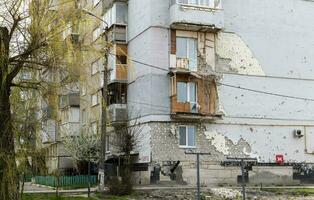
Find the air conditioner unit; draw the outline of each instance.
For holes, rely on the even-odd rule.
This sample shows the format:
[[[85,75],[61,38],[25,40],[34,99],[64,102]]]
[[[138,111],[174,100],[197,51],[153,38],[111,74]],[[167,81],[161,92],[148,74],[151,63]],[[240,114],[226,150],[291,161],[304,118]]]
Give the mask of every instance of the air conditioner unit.
[[[295,129],[297,130],[294,130],[294,137],[299,138],[303,137],[304,135],[303,131],[299,129]]]

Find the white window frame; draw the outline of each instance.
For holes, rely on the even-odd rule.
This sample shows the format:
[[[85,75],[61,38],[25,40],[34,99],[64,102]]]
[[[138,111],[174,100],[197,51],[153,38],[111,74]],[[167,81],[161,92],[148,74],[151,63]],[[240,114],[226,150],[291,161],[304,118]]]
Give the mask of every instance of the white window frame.
[[[179,147],[182,148],[196,148],[196,128],[195,126],[187,125],[181,125],[178,127],[179,141]],[[191,126],[194,130],[194,146],[189,146],[189,133],[188,131],[190,127],[191,129]],[[180,134],[180,128],[181,128],[183,127],[185,128],[186,144],[184,145],[180,144],[181,135]]]
[[[178,86],[178,83],[185,83],[187,87],[186,86],[187,90],[186,92],[187,98],[186,97],[187,101],[185,102],[179,102],[180,103],[186,103],[186,102],[191,103],[197,103],[198,99],[197,97],[197,93],[198,89],[197,84],[196,82],[188,82],[178,81],[177,84]],[[191,101],[190,86],[192,83],[195,84],[195,101],[197,102],[193,102]],[[176,89],[177,93],[177,95],[179,95],[178,93],[179,91],[180,90]]]
[[[91,124],[91,134],[94,135],[98,134],[98,125],[97,121],[93,122]]]
[[[98,105],[99,103],[99,96],[97,91],[96,93],[92,94],[91,97],[91,105],[94,106]]]
[[[177,3],[182,5],[195,6],[199,7],[214,8],[215,3],[214,0],[177,0]],[[201,1],[205,1],[205,5],[204,3],[201,3]],[[196,1],[196,3],[192,2],[195,1]]]
[[[176,42],[177,40],[177,43],[179,38],[187,40],[186,41],[186,45],[185,43],[186,49],[186,57],[181,57],[177,55],[179,54],[176,54],[177,58],[179,58],[188,59],[189,61],[189,70],[193,71],[197,71],[198,65],[198,41],[197,39],[192,37],[188,37],[176,36]],[[196,58],[195,57],[196,64],[197,65],[192,68],[192,66],[190,64],[192,59],[190,53],[190,43],[189,41],[191,40],[195,42]],[[178,53],[178,48],[177,50]],[[177,48],[179,47],[175,47]]]

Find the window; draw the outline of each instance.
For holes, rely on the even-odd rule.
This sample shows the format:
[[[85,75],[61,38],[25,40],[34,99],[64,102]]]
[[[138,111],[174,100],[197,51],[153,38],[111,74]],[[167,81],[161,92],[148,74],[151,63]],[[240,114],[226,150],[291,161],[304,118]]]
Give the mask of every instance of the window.
[[[195,127],[193,126],[179,126],[179,143],[180,147],[189,148],[194,148],[195,146]]]
[[[93,1],[93,5],[94,7],[101,1],[99,0],[92,0]]]
[[[119,64],[127,64],[127,56],[123,55],[116,55],[116,63]]]
[[[92,124],[91,122],[91,134],[96,135],[98,132],[98,126],[97,122],[93,122]]]
[[[101,31],[100,27],[97,27],[97,28],[93,30],[92,37],[92,41],[96,41],[100,36],[101,35]]]
[[[177,51],[176,54],[177,58],[186,59],[188,60],[188,66],[191,71],[197,71],[197,39],[194,38],[178,37],[176,39],[176,47]]]
[[[177,101],[180,103],[184,103],[188,102],[191,103],[191,111],[196,111],[197,101],[197,87],[196,83],[192,82],[187,83],[185,82],[177,82]]]
[[[31,72],[27,71],[22,71],[21,74],[21,80],[30,80],[31,78]]]
[[[184,103],[189,102],[191,105],[191,112],[197,112],[197,86],[195,82],[187,82],[189,83],[183,82],[177,82],[177,102],[182,103]]]
[[[86,86],[82,85],[81,90],[81,95],[84,96],[86,95]]]
[[[214,2],[215,4],[214,0],[178,0],[179,3],[182,4],[195,5],[200,6],[213,7]]]
[[[106,152],[110,152],[110,137],[108,136],[106,136]]]
[[[102,60],[98,59],[92,63],[91,66],[91,75],[94,75],[99,72],[99,70],[101,66],[101,61]]]
[[[99,104],[99,102],[98,93],[93,94],[91,96],[91,100],[92,106],[95,106]]]
[[[86,116],[86,109],[83,109],[82,112],[82,123],[85,124],[86,122],[87,117]]]

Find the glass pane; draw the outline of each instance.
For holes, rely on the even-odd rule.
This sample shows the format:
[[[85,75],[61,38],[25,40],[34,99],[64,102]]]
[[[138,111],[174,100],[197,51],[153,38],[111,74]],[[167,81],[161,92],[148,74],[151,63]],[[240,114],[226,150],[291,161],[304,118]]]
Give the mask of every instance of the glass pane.
[[[192,82],[191,82],[187,85],[189,85],[189,102],[196,102],[196,83]]]
[[[177,57],[182,58],[187,58],[187,38],[177,37],[176,40],[176,53]]]
[[[195,127],[193,126],[189,126],[188,129],[188,146],[194,147],[195,145]]]
[[[197,71],[197,40],[195,39],[191,39],[191,37],[188,41],[189,58],[189,67],[191,71]]]
[[[179,131],[180,141],[180,145],[185,146],[187,145],[186,140],[186,127],[179,127]]]
[[[189,0],[189,4],[196,5],[198,5],[199,1],[200,0]]]
[[[178,82],[177,85],[177,102],[187,102],[187,84],[183,82]]]

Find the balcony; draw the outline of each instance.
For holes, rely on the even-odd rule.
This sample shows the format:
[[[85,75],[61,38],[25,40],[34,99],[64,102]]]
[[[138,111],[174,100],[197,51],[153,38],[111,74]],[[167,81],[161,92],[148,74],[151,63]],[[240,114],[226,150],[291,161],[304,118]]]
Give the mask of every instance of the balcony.
[[[114,83],[126,83],[128,79],[128,74],[127,55],[127,47],[128,46],[119,44],[119,45],[116,44],[111,51],[111,53],[109,56],[108,62],[109,64],[109,69],[110,73],[109,84]]]
[[[221,8],[221,0],[217,1],[213,0],[208,0],[200,1],[203,3],[194,3],[199,1],[185,0],[172,0],[170,7],[170,27],[180,29],[192,30],[196,31],[200,29],[209,29],[214,32],[223,28],[224,24],[224,14]]]
[[[52,143],[57,141],[56,127],[56,123],[55,120],[50,119],[48,120],[44,120],[42,123],[42,135],[41,133],[42,139],[42,143],[46,144],[48,143]]]
[[[80,105],[80,98],[79,93],[73,93],[69,94],[60,96],[59,101],[59,106],[62,110],[62,108],[71,107],[79,107]]]
[[[107,10],[103,17],[103,20],[107,22],[108,26],[108,28],[110,28],[114,25],[118,25],[127,26],[128,7],[126,3],[121,2],[117,2],[113,4],[112,7]]]
[[[127,104],[113,104],[109,106],[109,112],[110,120],[112,124],[112,125],[116,125],[123,124],[127,121],[127,114],[128,116],[127,109]]]
[[[218,95],[214,76],[202,77],[192,72],[183,71],[179,71],[175,70],[175,71],[170,72],[171,78],[171,114],[172,118],[176,119],[185,120],[193,120],[214,119],[220,116],[217,111]]]
[[[114,25],[113,25],[108,34],[108,38],[110,42],[125,43],[126,43],[127,39],[127,31],[126,26]]]

